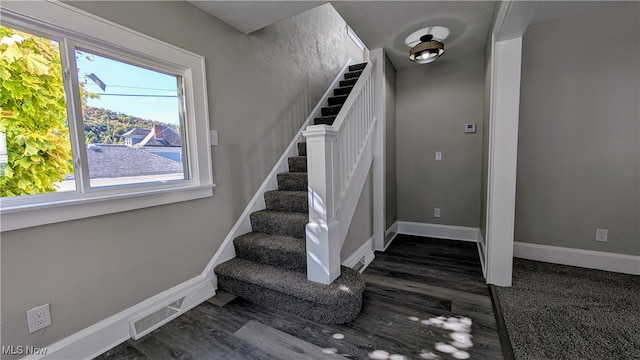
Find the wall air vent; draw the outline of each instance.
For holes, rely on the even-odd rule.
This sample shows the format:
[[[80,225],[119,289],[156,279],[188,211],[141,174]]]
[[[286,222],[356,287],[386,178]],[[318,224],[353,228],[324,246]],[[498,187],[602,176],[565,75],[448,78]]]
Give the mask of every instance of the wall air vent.
[[[152,309],[134,318],[130,322],[130,335],[132,339],[136,340],[156,329],[189,310],[206,300],[215,294],[212,283],[208,281],[198,284],[186,291],[180,296],[159,304]]]

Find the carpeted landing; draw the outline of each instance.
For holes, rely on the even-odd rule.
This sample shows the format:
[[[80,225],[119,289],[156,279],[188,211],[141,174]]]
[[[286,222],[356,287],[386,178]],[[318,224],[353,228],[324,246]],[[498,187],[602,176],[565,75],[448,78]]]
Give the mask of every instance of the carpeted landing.
[[[330,285],[324,285],[308,281],[306,274],[306,241],[305,228],[308,221],[307,172],[306,143],[298,143],[298,156],[288,158],[289,172],[277,175],[278,189],[264,194],[266,209],[252,213],[250,217],[253,232],[238,237],[234,241],[237,257],[217,266],[214,270],[218,278],[218,288],[260,304],[284,310],[320,323],[331,324],[347,323],[355,319],[362,307],[362,294],[365,288],[365,283],[360,274],[350,268],[342,267],[341,276]],[[313,120],[315,125],[331,125],[335,119],[366,64],[349,66],[349,72],[345,73],[339,88],[334,89],[334,96],[329,98],[327,106],[321,109],[322,116]]]
[[[640,276],[636,276],[519,259],[514,259],[513,286],[509,288],[496,287],[502,308],[505,321],[516,359],[521,360],[532,359],[640,359]]]

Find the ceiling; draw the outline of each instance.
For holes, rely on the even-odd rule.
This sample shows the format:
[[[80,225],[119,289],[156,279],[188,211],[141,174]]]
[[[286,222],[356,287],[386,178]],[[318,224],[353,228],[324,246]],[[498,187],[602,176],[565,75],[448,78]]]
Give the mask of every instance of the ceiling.
[[[396,69],[417,65],[408,60],[409,47],[404,43],[407,36],[419,29],[429,26],[445,26],[450,32],[447,38],[443,40],[446,52],[438,62],[483,50],[492,19],[496,2],[492,1],[330,1],[334,7],[357,34],[369,49],[384,48],[388,56]],[[247,34],[259,29],[327,2],[328,1],[203,1],[191,0],[190,3],[226,22],[235,28]],[[532,23],[539,23],[576,15],[597,9],[622,5],[629,2],[617,1],[540,1]]]

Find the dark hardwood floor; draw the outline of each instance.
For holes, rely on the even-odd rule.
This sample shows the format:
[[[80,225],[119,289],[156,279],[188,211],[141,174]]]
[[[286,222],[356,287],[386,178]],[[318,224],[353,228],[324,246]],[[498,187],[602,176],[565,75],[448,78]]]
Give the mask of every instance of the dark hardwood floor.
[[[503,359],[489,292],[482,275],[476,244],[472,243],[399,235],[386,252],[377,252],[376,257],[363,274],[367,282],[362,312],[354,322],[344,325],[324,325],[221,293],[157,330],[137,341],[129,340],[96,358],[100,360],[149,359],[359,359]]]

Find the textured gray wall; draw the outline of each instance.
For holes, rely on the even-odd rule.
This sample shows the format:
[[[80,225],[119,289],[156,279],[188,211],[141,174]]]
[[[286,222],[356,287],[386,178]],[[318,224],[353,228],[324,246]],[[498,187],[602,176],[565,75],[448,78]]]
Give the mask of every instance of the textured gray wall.
[[[216,186],[214,196],[210,198],[2,233],[2,344],[46,346],[195,276],[200,274],[313,107],[350,56],[359,62],[363,58],[346,35],[346,24],[329,4],[287,19],[247,36],[185,2],[71,2],[74,6],[206,57],[210,120],[211,128],[219,131],[220,145],[213,148],[213,169]],[[25,310],[47,302],[51,304],[53,324],[44,331],[29,336],[25,319]],[[29,258],[41,259],[34,263]]]
[[[385,229],[388,229],[397,219],[397,195],[396,172],[396,71],[390,60],[385,55],[385,62],[384,67],[385,71],[386,101],[386,126],[385,130],[386,148],[386,188],[385,194],[386,198],[385,202],[386,206],[386,224]]]
[[[640,147],[640,90],[640,37],[639,6],[637,2],[626,6],[589,13],[585,15],[531,26],[524,35],[519,134],[515,237],[516,241],[607,252],[640,255]],[[596,228],[609,228],[609,241],[604,243],[594,241]]]
[[[431,64],[406,68],[397,71],[397,154],[397,159],[398,220],[405,221],[475,227],[479,227],[480,205],[484,64],[483,51],[472,55],[450,59],[443,58]],[[465,123],[477,123],[477,134],[464,134]],[[433,207],[441,207],[441,218],[433,218]],[[435,151],[443,151],[443,161],[435,162]]]

